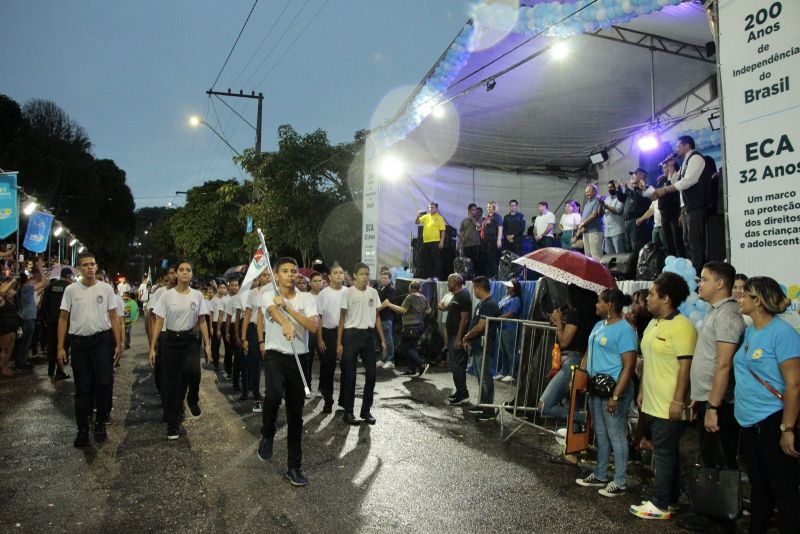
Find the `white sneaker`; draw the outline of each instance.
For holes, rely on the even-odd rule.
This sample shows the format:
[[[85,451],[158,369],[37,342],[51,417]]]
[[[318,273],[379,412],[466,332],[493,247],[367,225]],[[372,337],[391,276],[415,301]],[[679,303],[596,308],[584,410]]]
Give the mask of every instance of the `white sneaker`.
[[[376,367],[379,368],[383,368],[384,366],[384,362],[382,360],[378,360],[376,363]]]
[[[498,381],[503,379],[505,377],[501,374],[498,374],[494,376],[493,379]]]
[[[513,381],[513,377],[509,375],[504,377],[499,381],[506,383],[509,383]]]
[[[645,501],[639,505],[632,505],[629,511],[637,517],[650,520],[668,520],[672,518],[673,513],[669,510],[665,511],[658,508],[650,501]]]
[[[383,368],[387,370],[393,370],[395,369],[395,365],[393,362],[389,361],[384,363]]]

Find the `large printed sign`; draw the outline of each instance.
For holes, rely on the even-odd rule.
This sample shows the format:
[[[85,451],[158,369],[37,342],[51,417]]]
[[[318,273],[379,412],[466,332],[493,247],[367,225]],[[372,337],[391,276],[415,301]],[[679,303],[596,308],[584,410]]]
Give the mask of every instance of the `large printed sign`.
[[[724,0],[719,3],[719,52],[728,196],[728,218],[731,246],[731,262],[739,271],[749,275],[765,275],[776,279],[785,289],[792,302],[791,313],[797,325],[797,309],[800,302],[800,0]]]
[[[53,215],[42,212],[36,212],[29,217],[25,239],[23,245],[28,250],[35,253],[42,253],[46,251],[48,245],[50,232],[53,220]]]
[[[371,148],[371,143],[367,143],[367,153],[365,159],[365,167],[363,183],[362,228],[362,243],[361,258],[364,263],[370,267],[371,276],[378,278],[378,271],[377,239],[378,233],[378,216],[379,180],[377,174],[377,167],[374,149]]]
[[[18,230],[18,208],[17,185],[17,173],[0,173],[0,239],[4,239]]]

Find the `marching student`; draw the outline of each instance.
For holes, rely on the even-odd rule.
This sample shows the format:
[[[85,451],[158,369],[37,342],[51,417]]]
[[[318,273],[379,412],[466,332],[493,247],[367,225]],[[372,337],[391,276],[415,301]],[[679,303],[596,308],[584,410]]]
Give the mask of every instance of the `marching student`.
[[[354,268],[355,282],[353,286],[346,289],[342,298],[337,340],[337,357],[340,361],[342,375],[341,384],[341,403],[344,410],[343,421],[349,424],[357,424],[361,423],[354,416],[355,387],[356,383],[356,360],[360,354],[365,370],[366,380],[360,414],[361,419],[371,425],[377,422],[370,412],[372,406],[376,375],[375,333],[380,337],[382,353],[386,351],[386,344],[382,328],[378,309],[381,304],[377,290],[368,286],[370,270],[365,263],[357,263]]]
[[[334,378],[337,360],[336,348],[339,322],[341,310],[341,302],[344,291],[343,286],[344,272],[341,266],[336,265],[330,269],[329,280],[329,286],[323,289],[317,297],[317,309],[320,316],[320,325],[316,333],[316,340],[320,363],[318,390],[322,395],[324,399],[323,413],[332,413]],[[341,387],[340,389],[340,405],[341,403]]]
[[[234,279],[229,281],[228,288],[228,298],[225,304],[225,310],[222,318],[224,326],[223,329],[225,352],[224,365],[226,379],[233,379],[233,392],[237,392],[241,391],[240,384],[240,373],[238,351],[240,350],[238,337],[235,331],[237,305],[240,310],[241,308],[240,298],[238,298],[239,286],[239,279]]]
[[[165,292],[159,299],[154,310],[155,317],[155,332],[165,328],[163,350],[158,356],[162,359],[165,372],[164,389],[164,403],[167,427],[167,439],[172,440],[178,439],[179,435],[178,407],[182,405],[186,396],[191,414],[196,417],[201,415],[199,404],[200,365],[199,361],[200,347],[199,330],[204,343],[207,362],[211,362],[211,347],[206,320],[199,317],[209,315],[208,306],[200,291],[190,288],[189,284],[192,277],[192,264],[184,260],[178,265],[177,272],[178,283],[176,287]],[[149,360],[152,366],[156,364],[156,338],[150,342]],[[180,372],[183,376],[179,382]]]
[[[268,270],[264,270],[257,279],[253,280],[248,297],[248,303],[244,312],[243,325],[241,336],[244,357],[243,376],[243,396],[250,390],[254,401],[252,409],[253,413],[262,413],[262,397],[260,393],[261,357],[259,350],[259,340],[257,330],[257,320],[261,294],[263,290],[268,289],[272,281]]]
[[[286,257],[277,260],[274,274],[279,292],[278,296],[271,289],[264,289],[261,293],[261,304],[258,310],[257,327],[260,353],[264,355],[265,379],[265,395],[263,406],[261,437],[257,452],[260,459],[266,461],[272,458],[277,415],[282,399],[286,401],[288,460],[287,478],[293,486],[306,486],[308,482],[301,469],[302,456],[303,410],[305,395],[302,371],[298,368],[297,355],[301,365],[307,357],[309,340],[318,327],[318,314],[314,297],[310,293],[298,291],[295,286],[295,278],[298,268],[296,260]]]
[[[225,302],[225,298],[227,295],[227,283],[221,282],[217,285],[217,290],[213,298],[209,302],[211,325],[212,330],[211,334],[212,338],[212,355],[213,367],[215,371],[219,370],[220,349],[221,339],[221,326],[219,318],[221,313],[224,312]]]
[[[165,274],[162,285],[151,295],[148,304],[148,310],[147,323],[149,324],[150,342],[154,337],[158,345],[159,353],[163,342],[161,339],[161,330],[155,330],[155,316],[153,312],[155,306],[162,295],[167,291],[175,286],[177,282],[177,274],[174,266],[170,266]],[[163,362],[157,358],[154,368],[154,378],[157,389],[163,405],[163,383],[164,379]]]
[[[78,430],[74,443],[75,448],[89,445],[89,419],[92,409],[92,394],[97,412],[94,428],[95,441],[100,442],[107,440],[106,423],[109,411],[108,401],[111,397],[114,357],[123,351],[120,332],[120,324],[117,317],[117,305],[112,287],[107,283],[98,281],[96,277],[97,265],[93,254],[87,251],[78,255],[77,261],[81,276],[79,282],[67,286],[62,297],[60,318],[58,323],[57,358],[62,367],[67,360],[65,344],[68,333],[75,386],[75,414]]]

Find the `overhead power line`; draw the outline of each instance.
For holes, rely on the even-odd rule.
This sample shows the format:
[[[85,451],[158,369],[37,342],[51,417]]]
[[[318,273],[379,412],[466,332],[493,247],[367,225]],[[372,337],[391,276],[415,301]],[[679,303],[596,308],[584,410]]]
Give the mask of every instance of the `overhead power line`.
[[[213,89],[221,76],[232,54],[236,47],[243,32],[249,21],[258,2],[258,0],[255,0],[247,17],[240,31],[219,72],[211,87]]]
[[[245,72],[257,55],[282,18],[292,0],[287,0],[283,8],[277,17],[273,22],[271,26],[258,46],[234,80],[231,84],[231,86],[236,85],[237,82]]]

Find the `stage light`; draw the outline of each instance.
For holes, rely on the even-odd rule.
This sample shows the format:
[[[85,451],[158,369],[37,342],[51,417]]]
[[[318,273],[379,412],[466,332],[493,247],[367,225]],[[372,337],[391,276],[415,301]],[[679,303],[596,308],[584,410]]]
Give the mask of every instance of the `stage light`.
[[[75,246],[78,242],[77,238],[70,239],[69,246]]]
[[[79,249],[78,248],[78,253],[81,253],[85,251],[85,246],[81,245]]]
[[[718,113],[714,113],[708,118],[708,122],[712,131],[717,131],[721,129],[721,119]]]
[[[566,43],[562,41],[554,45],[552,49],[555,58],[560,61],[566,58],[569,53],[569,49]]]
[[[61,235],[63,231],[63,227],[61,226],[60,226],[56,228],[53,233],[54,236],[57,237]]]
[[[596,165],[604,162],[609,160],[609,156],[607,151],[608,150],[604,149],[597,152],[595,152],[589,155],[589,160],[590,158],[591,163]]]
[[[654,132],[648,132],[639,136],[639,138],[637,142],[638,146],[641,151],[652,151],[660,146],[660,142],[659,138],[658,133]]]
[[[444,107],[444,105],[438,105],[433,108],[432,113],[433,117],[437,119],[441,119],[442,118],[446,115],[446,111]]]
[[[495,88],[497,81],[493,78],[489,80],[486,85],[486,91],[488,92],[492,91]]]
[[[393,181],[398,179],[405,174],[405,166],[403,162],[394,156],[385,156],[381,162],[380,168],[381,174],[385,179]]]
[[[23,211],[23,213],[27,216],[31,215],[34,212],[38,205],[36,201],[35,200],[31,200],[24,206]]]

